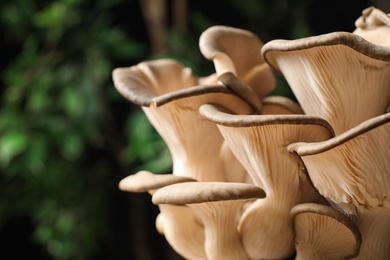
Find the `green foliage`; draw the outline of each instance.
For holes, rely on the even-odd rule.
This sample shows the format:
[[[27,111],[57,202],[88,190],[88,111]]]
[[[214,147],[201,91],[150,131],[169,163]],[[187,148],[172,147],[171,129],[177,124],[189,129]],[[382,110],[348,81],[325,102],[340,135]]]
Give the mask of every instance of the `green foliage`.
[[[99,160],[109,152],[105,150],[113,144],[107,139],[106,135],[123,136],[119,149],[124,149],[127,141],[119,129],[104,126],[113,121],[111,107],[120,97],[116,92],[111,81],[111,73],[115,62],[136,59],[145,55],[145,49],[142,44],[128,37],[123,30],[114,26],[109,10],[112,6],[109,1],[97,1],[93,2],[80,0],[44,1],[17,1],[1,1],[1,23],[6,39],[5,46],[15,53],[7,62],[7,67],[1,75],[4,86],[2,91],[0,115],[0,224],[17,215],[30,215],[36,226],[34,240],[44,245],[51,256],[56,259],[85,259],[97,249],[103,235],[108,231],[101,223],[106,223],[111,189],[107,185],[114,176],[112,162],[107,159]]]
[[[299,36],[309,34],[304,15],[305,5],[296,5],[291,1],[249,1],[244,5],[240,2],[229,0],[225,12],[218,12],[222,3],[215,3],[216,10],[212,15],[206,14],[200,2],[193,1],[189,13],[189,32],[169,30],[167,51],[159,55],[149,55],[146,40],[137,38],[129,33],[146,29],[140,25],[143,21],[125,24],[140,9],[120,11],[131,4],[124,0],[55,0],[3,0],[0,4],[0,25],[4,38],[2,58],[5,66],[1,73],[0,142],[0,227],[16,216],[29,216],[35,226],[33,241],[43,245],[52,259],[87,259],[96,252],[110,232],[108,221],[110,209],[113,205],[113,189],[117,189],[117,182],[127,174],[128,167],[134,172],[143,168],[157,173],[168,172],[171,166],[171,158],[166,146],[139,108],[134,107],[116,92],[111,80],[111,72],[117,66],[130,66],[148,58],[171,57],[181,61],[200,75],[207,75],[213,72],[213,64],[202,57],[197,46],[200,33],[210,26],[219,23],[217,15],[238,18],[241,24],[236,26],[251,30],[264,40],[270,40],[282,22],[286,25],[282,33]],[[276,92],[290,95],[283,86]]]

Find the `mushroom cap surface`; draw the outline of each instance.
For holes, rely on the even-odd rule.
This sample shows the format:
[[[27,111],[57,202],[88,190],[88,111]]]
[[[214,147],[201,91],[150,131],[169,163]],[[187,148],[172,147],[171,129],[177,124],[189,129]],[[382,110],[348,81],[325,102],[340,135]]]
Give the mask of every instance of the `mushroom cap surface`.
[[[321,142],[304,143],[304,142],[290,144],[287,148],[290,152],[295,152],[301,157],[307,169],[313,184],[321,195],[337,204],[346,214],[356,215],[356,207],[363,207],[367,209],[379,207],[390,208],[390,162],[389,158],[390,150],[390,113],[386,113],[366,121],[344,133],[328,140]]]
[[[207,202],[213,202],[233,200],[256,199],[265,197],[265,194],[263,190],[257,186],[251,184],[227,182],[193,182],[191,183],[184,183],[174,184],[160,189],[152,196],[152,202],[157,205],[160,204],[172,204],[176,205],[193,204]]]
[[[356,28],[353,33],[358,35],[375,44],[385,46],[390,46],[390,15],[385,13],[381,10],[371,6],[367,8],[362,11],[362,15],[355,21]]]
[[[312,115],[321,117],[328,121],[335,130],[336,134],[340,134],[366,120],[386,112],[390,101],[390,46],[377,45],[353,33],[343,32],[335,32],[327,34],[294,40],[273,40],[265,44],[262,49],[262,53],[268,64],[285,77],[298,101],[307,115]]]
[[[263,44],[259,38],[251,32],[241,29],[225,26],[213,26],[204,31],[200,37],[199,42],[200,51],[206,59],[213,60],[217,75],[221,75],[227,72],[234,74],[238,78],[247,85],[251,87],[260,99],[268,95],[276,86],[276,79],[268,65],[265,63],[260,51]]]
[[[119,182],[119,186],[120,190],[128,192],[145,192],[158,189],[162,187],[176,183],[187,182],[192,182],[197,181],[189,177],[182,176],[178,176],[171,174],[154,174],[148,171],[143,170],[136,173],[137,174],[130,175],[126,177]]]

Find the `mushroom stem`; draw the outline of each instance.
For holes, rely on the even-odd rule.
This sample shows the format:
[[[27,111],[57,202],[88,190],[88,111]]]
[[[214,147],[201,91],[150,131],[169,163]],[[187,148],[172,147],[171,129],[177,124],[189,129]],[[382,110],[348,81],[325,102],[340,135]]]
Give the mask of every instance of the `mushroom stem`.
[[[195,214],[201,219],[205,226],[204,230],[205,232],[205,248],[207,259],[211,260],[230,259],[249,259],[244,249],[237,230],[237,221],[239,216],[238,211],[246,201],[238,200],[232,200],[230,201],[222,201],[214,204],[208,203],[210,205],[194,204],[189,204],[188,206],[194,209]],[[219,207],[222,211],[224,216],[232,216],[230,217],[218,217],[215,213],[217,210],[213,207]]]
[[[387,260],[390,259],[390,227],[389,223],[390,217],[390,209],[386,208],[367,209],[360,207],[357,209],[358,213],[358,217],[356,223],[361,233],[362,237],[362,243],[359,255],[355,259],[363,260],[366,259]]]
[[[251,259],[285,259],[291,256],[294,252],[294,241],[292,219],[287,209],[291,209],[294,205],[294,204],[286,208],[277,206],[280,201],[268,198],[262,199],[258,199],[250,205],[248,207],[242,215],[238,225],[239,232],[246,250]]]
[[[205,259],[206,256],[204,248],[205,235],[203,231],[203,226],[200,221],[196,218],[192,209],[184,205],[183,206],[177,205],[162,204],[158,206],[162,216],[162,224],[165,238],[175,251],[179,253],[182,256],[189,259],[200,260]]]
[[[249,259],[240,240],[239,234],[237,230],[237,223],[240,216],[246,203],[256,199],[265,197],[264,191],[260,188],[251,184],[224,182],[195,182],[191,184],[187,183],[175,184],[162,188],[154,194],[152,199],[153,203],[157,205],[164,204],[187,205],[193,209],[196,216],[200,219],[204,226],[205,234],[205,248],[207,259]]]

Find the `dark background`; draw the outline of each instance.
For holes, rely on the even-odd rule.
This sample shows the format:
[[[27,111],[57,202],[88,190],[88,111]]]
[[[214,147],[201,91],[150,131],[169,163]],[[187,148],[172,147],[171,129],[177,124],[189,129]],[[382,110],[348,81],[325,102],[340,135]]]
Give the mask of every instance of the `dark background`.
[[[212,64],[201,56],[198,47],[198,36],[210,26],[220,24],[246,29],[255,33],[265,42],[278,38],[291,39],[337,31],[353,31],[355,21],[366,7],[374,5],[389,13],[385,1],[312,1],[306,0],[188,1],[184,19],[181,23],[174,22],[179,15],[173,11],[174,1],[162,1],[166,16],[162,40],[154,36],[141,7],[142,0],[90,1],[82,0],[44,1],[3,0],[1,4],[1,65],[0,150],[0,239],[1,259],[19,259],[25,256],[34,259],[180,259],[155,228],[155,218],[159,211],[151,202],[149,194],[131,194],[120,192],[117,187],[119,180],[143,168],[161,174],[170,172],[170,158],[165,145],[144,117],[139,107],[129,103],[115,91],[111,78],[111,72],[115,67],[130,66],[147,59],[170,57],[180,60],[200,75],[213,73]],[[292,95],[283,80],[279,79],[277,94]]]

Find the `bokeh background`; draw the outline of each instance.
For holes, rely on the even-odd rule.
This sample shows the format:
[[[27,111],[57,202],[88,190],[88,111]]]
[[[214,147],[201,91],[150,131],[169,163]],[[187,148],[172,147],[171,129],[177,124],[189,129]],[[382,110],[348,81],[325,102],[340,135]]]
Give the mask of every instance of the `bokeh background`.
[[[202,57],[198,47],[198,38],[203,31],[212,25],[227,25],[252,31],[265,42],[276,38],[292,39],[336,31],[354,31],[354,22],[365,8],[372,5],[390,13],[389,0],[362,1],[256,0],[55,0],[1,0],[0,5],[0,30],[1,34],[0,65],[0,259],[20,259],[26,255],[33,259],[89,259],[93,260],[108,259],[180,259],[154,227],[158,208],[151,203],[149,194],[131,194],[118,191],[118,181],[144,168],[159,174],[169,173],[171,168],[170,155],[164,143],[147,121],[140,108],[130,103],[117,93],[112,82],[111,73],[114,68],[134,65],[145,60],[169,57],[179,60],[199,75],[204,76],[213,73],[213,64]],[[286,83],[279,77],[277,89],[272,93],[294,98]]]

